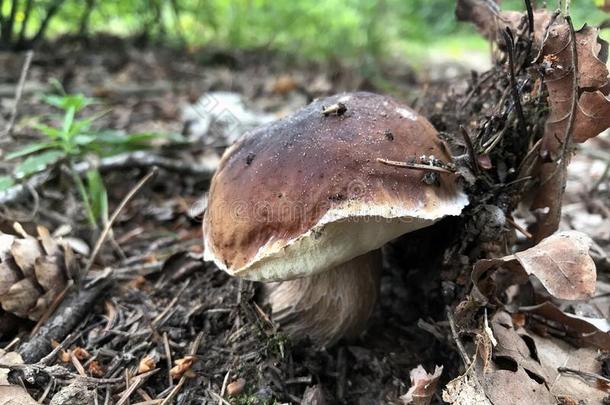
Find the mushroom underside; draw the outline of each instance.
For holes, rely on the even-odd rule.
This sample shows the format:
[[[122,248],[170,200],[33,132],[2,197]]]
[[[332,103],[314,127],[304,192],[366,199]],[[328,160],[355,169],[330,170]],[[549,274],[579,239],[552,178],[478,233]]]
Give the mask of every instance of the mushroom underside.
[[[381,269],[381,250],[374,250],[321,273],[293,280],[264,284],[262,301],[271,306],[273,319],[282,326],[283,331],[293,338],[308,337],[319,346],[330,346],[343,337],[349,338],[355,337],[363,331],[374,309],[378,294]]]

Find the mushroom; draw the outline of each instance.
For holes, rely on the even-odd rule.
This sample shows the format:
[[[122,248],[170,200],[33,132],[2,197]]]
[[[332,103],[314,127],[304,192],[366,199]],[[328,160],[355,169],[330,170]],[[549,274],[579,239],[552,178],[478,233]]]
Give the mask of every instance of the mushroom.
[[[291,337],[309,337],[320,346],[328,346],[343,337],[356,336],[361,333],[374,308],[378,293],[381,264],[380,247],[398,236],[431,225],[447,215],[459,215],[468,201],[450,171],[441,171],[432,182],[425,179],[428,170],[395,167],[378,161],[403,161],[414,158],[451,164],[451,157],[432,125],[412,110],[389,97],[362,92],[337,95],[315,101],[292,115],[253,130],[227,149],[211,182],[208,207],[204,217],[204,258],[233,276],[264,282],[263,301],[270,304],[273,317]],[[342,105],[341,113],[328,114],[329,106]]]

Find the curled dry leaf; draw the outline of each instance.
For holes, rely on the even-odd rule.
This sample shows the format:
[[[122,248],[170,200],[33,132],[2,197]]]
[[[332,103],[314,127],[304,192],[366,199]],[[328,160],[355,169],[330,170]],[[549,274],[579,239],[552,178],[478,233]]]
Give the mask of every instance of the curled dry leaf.
[[[555,234],[543,240],[538,244],[530,249],[497,259],[480,260],[475,264],[472,276],[474,286],[473,295],[484,303],[490,295],[494,294],[493,288],[484,276],[500,267],[512,271],[517,277],[515,281],[523,283],[527,280],[524,276],[531,275],[536,277],[550,294],[557,298],[567,300],[589,299],[595,292],[596,280],[596,269],[595,264],[589,254],[591,240],[587,235],[576,231],[564,231]]]
[[[532,174],[539,182],[530,209],[538,219],[530,230],[536,242],[550,235],[558,229],[560,218],[562,197],[564,190],[572,142],[582,142],[599,134],[610,126],[610,106],[607,62],[609,45],[599,37],[599,29],[587,26],[575,32],[576,59],[573,55],[572,29],[565,18],[551,14],[548,10],[535,10],[532,48],[538,53],[536,70],[542,74],[548,93],[549,112],[536,165]],[[502,11],[495,2],[487,0],[457,0],[456,15],[459,20],[472,22],[481,34],[501,47],[504,43],[501,34],[507,27],[519,38],[527,38],[529,34],[528,19],[526,13],[511,11]],[[577,107],[572,111],[574,97]]]
[[[232,396],[234,396],[238,395],[242,393],[244,389],[246,384],[246,380],[243,378],[238,378],[238,379],[228,384],[226,390],[227,395]]]
[[[574,120],[572,141],[582,142],[597,135],[610,126],[610,101],[601,90],[608,84],[608,70],[606,66],[608,44],[599,38],[599,29],[586,26],[575,32],[578,76],[577,82],[579,93],[578,106]],[[559,20],[549,28],[549,34],[542,48],[540,60],[545,81],[549,93],[548,98],[550,113],[547,119],[541,154],[556,158],[562,145],[570,118],[574,76],[572,50],[572,41],[569,25],[563,20]]]
[[[138,367],[137,374],[142,374],[148,372],[152,370],[156,367],[156,361],[152,356],[148,355],[145,355],[140,361]]]
[[[78,360],[83,361],[89,359],[91,356],[89,352],[83,348],[79,347],[74,348],[72,351],[74,355]]]
[[[61,362],[64,363],[70,363],[71,361],[70,355],[69,351],[64,350],[60,350],[58,357]]]
[[[420,365],[410,371],[411,386],[407,393],[399,398],[403,404],[427,405],[431,403],[432,398],[436,391],[436,387],[443,370],[443,366],[435,366],[434,374],[429,374],[422,365]]]
[[[510,28],[514,33],[524,34],[528,31],[527,22],[527,17],[524,13],[516,11],[501,11],[499,7],[494,1],[484,0],[458,0],[456,3],[456,16],[459,21],[468,21],[472,23],[482,36],[489,40],[503,44],[502,33],[506,28]],[[534,10],[534,40],[535,44],[541,44],[546,27],[550,21],[551,15],[547,10]]]
[[[87,366],[87,370],[93,377],[97,377],[99,378],[104,376],[105,374],[105,370],[103,366],[96,360],[92,360],[94,361],[89,362]]]
[[[596,136],[605,130],[610,127],[610,99],[599,90],[594,92],[584,92],[580,97],[575,119],[574,138],[574,142],[583,142],[592,137]]]
[[[515,257],[525,272],[538,278],[549,293],[558,298],[569,300],[588,299],[594,294],[596,285],[596,266],[589,254],[589,250],[592,242],[588,236],[580,232],[574,231],[565,231],[554,234],[543,240],[537,245],[522,252],[515,253]]]
[[[537,241],[551,234],[558,228],[561,211],[561,201],[565,186],[571,142],[583,142],[597,135],[610,126],[610,101],[607,96],[608,72],[606,65],[608,54],[608,44],[599,37],[599,29],[586,26],[574,33],[576,44],[576,62],[573,56],[573,40],[569,24],[562,18],[558,18],[549,28],[549,32],[544,41],[539,57],[539,62],[548,92],[548,101],[550,112],[546,122],[536,173],[541,185],[537,189],[530,209],[537,214],[538,220],[531,230]],[[578,72],[576,89],[574,88],[575,66]],[[576,97],[576,110],[572,111],[573,97]]]
[[[301,404],[314,405],[326,405],[326,402],[323,390],[320,385],[311,386],[306,388],[301,400]]]
[[[173,379],[178,379],[182,377],[186,372],[190,370],[191,367],[196,360],[196,356],[192,355],[188,355],[180,359],[175,360],[175,366],[170,370],[170,374]]]

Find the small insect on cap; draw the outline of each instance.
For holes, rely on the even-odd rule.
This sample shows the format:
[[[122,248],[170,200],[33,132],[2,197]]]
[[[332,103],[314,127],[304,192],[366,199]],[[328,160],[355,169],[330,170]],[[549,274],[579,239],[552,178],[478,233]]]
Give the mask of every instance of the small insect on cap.
[[[398,236],[432,224],[444,216],[459,214],[468,201],[456,184],[455,174],[441,172],[434,183],[423,181],[426,171],[382,164],[377,159],[401,161],[424,156],[449,164],[451,157],[430,123],[412,110],[389,97],[363,92],[343,94],[317,100],[294,114],[250,132],[226,151],[211,184],[208,208],[204,218],[205,259],[214,262],[229,274],[257,281],[278,281],[307,276],[325,271],[379,247]]]

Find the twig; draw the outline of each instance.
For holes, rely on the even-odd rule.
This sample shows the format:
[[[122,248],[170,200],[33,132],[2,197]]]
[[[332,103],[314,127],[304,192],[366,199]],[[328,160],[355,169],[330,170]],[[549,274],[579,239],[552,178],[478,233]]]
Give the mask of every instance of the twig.
[[[337,364],[336,368],[337,370],[337,377],[336,396],[339,401],[343,401],[344,397],[347,380],[347,369],[345,347],[340,347],[337,354]]]
[[[478,175],[480,172],[479,166],[471,139],[469,133],[463,125],[460,125],[459,128],[467,148],[468,153],[471,161],[473,171],[475,175]]]
[[[2,349],[6,352],[7,352],[11,350],[11,348],[12,348],[19,343],[21,339],[18,337],[15,338]]]
[[[112,227],[118,216],[127,204],[139,191],[158,171],[158,170],[155,166],[145,177],[141,179],[127,195],[123,199],[113,213],[104,228],[96,243],[92,253],[86,266],[81,275],[81,278],[85,276],[91,268],[96,258]]]
[[[412,169],[421,170],[433,171],[442,173],[453,174],[453,172],[447,169],[441,167],[423,164],[402,162],[398,161],[389,160],[381,158],[377,158],[376,160],[381,163],[391,166],[406,168]]]
[[[221,389],[220,396],[221,398],[224,397],[226,390],[231,370],[229,367],[224,377]],[[223,404],[222,400],[219,400],[218,405],[222,405]]]
[[[283,382],[288,385],[295,384],[304,384],[311,385],[312,383],[312,377],[310,374],[309,376],[305,376],[288,379]]]
[[[130,385],[126,389],[122,394],[120,398],[115,405],[121,405],[129,403],[129,399],[132,394],[151,376],[157,373],[161,369],[153,369],[148,372],[138,375]]]
[[[171,351],[168,338],[167,332],[163,332],[163,340],[164,348],[166,356],[166,360],[168,371],[168,377],[169,387],[173,386],[173,379],[171,375],[172,364],[173,364],[172,360]]]
[[[88,376],[84,376],[68,371],[65,367],[57,365],[53,366],[45,366],[37,364],[8,364],[0,363],[0,368],[4,368],[12,370],[19,370],[25,374],[30,375],[38,373],[42,373],[55,378],[63,383],[75,380],[88,384],[98,385],[119,385],[124,383],[123,377],[113,378],[97,378]]]
[[[574,27],[570,15],[566,15],[565,18],[570,30],[572,65],[572,72],[573,76],[572,87],[572,96],[569,121],[563,138],[562,153],[562,164],[567,165],[566,159],[569,147],[571,144],[572,133],[575,119],[578,102],[578,60],[577,45]],[[569,1],[566,2],[567,9],[569,12]]]
[[[65,287],[53,300],[51,304],[45,311],[34,327],[30,333],[30,336],[34,336],[39,329],[48,319],[62,302],[66,295],[73,286],[75,281],[69,280]]]
[[[220,395],[209,389],[207,391],[209,395],[210,395],[219,401],[219,404],[226,405],[231,405],[230,403],[220,396]],[[162,405],[166,403],[164,401],[164,403]]]
[[[40,397],[38,398],[37,402],[40,403],[44,403],[44,401],[48,395],[51,389],[55,384],[54,380],[51,380],[47,385],[44,390]]]
[[[75,352],[71,350],[69,353],[70,360],[73,365],[77,371],[81,376],[85,377],[87,376],[86,372],[84,368],[74,353]]]
[[[453,315],[450,308],[446,306],[446,312],[450,327],[453,339],[458,349],[460,355],[463,361],[468,368],[471,364],[471,361],[467,354],[467,353],[459,337],[459,336]]]
[[[121,397],[118,404],[116,405],[124,405],[122,404],[130,405],[129,397],[133,391],[131,390],[130,383],[130,378],[129,369],[125,367],[124,371],[125,387],[125,391]],[[134,386],[134,390],[136,389],[135,384]]]
[[[45,324],[41,326],[37,333],[21,346],[19,351],[25,362],[30,363],[36,362],[52,350],[51,343],[53,340],[60,341],[80,323],[83,317],[89,313],[92,305],[98,301],[101,294],[106,291],[113,281],[110,277],[96,284],[90,288],[74,289],[69,293],[66,298]]]
[[[160,322],[164,319],[171,309],[175,306],[179,299],[190,283],[190,279],[187,279],[174,297],[161,313],[151,322],[152,327],[157,327]]]
[[[601,382],[606,384],[610,384],[610,379],[598,374],[590,372],[584,371],[579,370],[566,367],[558,367],[557,372],[565,374],[570,374],[575,375],[587,382],[593,383],[597,383]]]
[[[70,334],[59,344],[48,354],[46,356],[39,360],[37,364],[42,365],[49,365],[53,361],[54,361],[56,357],[59,352],[72,344],[72,342],[76,340],[76,338],[80,336],[80,333],[76,335]]]
[[[526,238],[531,240],[533,239],[533,235],[517,223],[512,219],[512,218],[508,217],[506,219],[509,224],[518,231],[523,234]]]
[[[21,72],[16,91],[15,96],[14,103],[9,120],[4,133],[4,136],[11,137],[13,129],[15,124],[18,111],[19,104],[22,97],[24,87],[26,78],[30,67],[33,56],[33,51],[29,50],[26,54],[24,63]]]
[[[155,166],[170,171],[187,175],[192,175],[204,180],[211,178],[214,171],[213,168],[188,162],[173,159],[149,152],[138,151],[113,156],[102,159],[97,165],[88,161],[75,164],[74,171],[81,176],[93,167],[97,167],[102,172],[132,168],[148,168]],[[41,186],[54,177],[50,171],[34,175],[28,179],[25,183],[16,185],[6,190],[0,192],[0,205],[18,202],[26,198],[29,194],[29,189],[34,189]]]
[[[534,38],[534,15],[531,0],[524,0],[527,12],[528,22],[528,41],[526,50],[525,54],[524,67],[527,67],[530,63],[529,57],[531,53],[532,45]]]
[[[163,401],[160,405],[166,405],[170,404],[173,399],[177,394],[185,383],[187,378],[187,377],[183,375],[178,383],[174,388]],[[203,332],[200,332],[195,339],[192,344],[190,349],[189,354],[194,356],[196,355],[200,345],[203,338]]]
[[[526,139],[526,134],[525,119],[520,99],[520,96],[515,75],[514,62],[514,38],[511,30],[507,27],[503,33],[509,60],[509,68],[511,88],[515,107],[517,113],[519,130],[521,133],[522,139]]]

